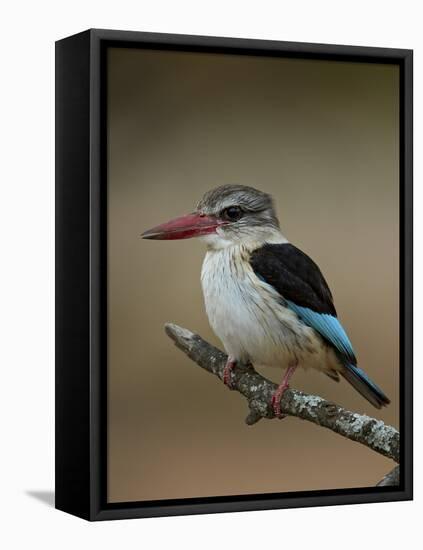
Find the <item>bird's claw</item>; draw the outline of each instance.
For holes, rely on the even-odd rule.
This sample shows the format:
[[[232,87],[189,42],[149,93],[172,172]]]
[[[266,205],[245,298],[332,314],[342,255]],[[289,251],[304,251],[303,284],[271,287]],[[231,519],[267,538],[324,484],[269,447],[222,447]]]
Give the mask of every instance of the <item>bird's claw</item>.
[[[289,387],[289,381],[291,377],[295,371],[298,365],[298,361],[296,360],[289,365],[285,373],[281,383],[273,394],[271,402],[272,407],[275,417],[282,419],[287,415],[281,413],[281,407],[280,405],[281,399],[284,393]]]
[[[281,412],[281,404],[280,406],[281,399],[285,390],[290,386],[287,385],[282,385],[284,386],[279,386],[272,396],[271,403],[271,404],[275,417],[279,419],[283,419],[287,416]]]
[[[230,359],[228,359],[223,371],[223,381],[226,386],[231,390],[235,389],[234,388],[232,382],[232,370],[236,363],[236,362]]]

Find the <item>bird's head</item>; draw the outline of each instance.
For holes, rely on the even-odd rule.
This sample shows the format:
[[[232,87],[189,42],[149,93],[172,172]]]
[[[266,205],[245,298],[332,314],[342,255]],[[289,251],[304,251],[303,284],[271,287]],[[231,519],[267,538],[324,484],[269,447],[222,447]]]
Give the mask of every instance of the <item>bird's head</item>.
[[[202,198],[193,213],[177,218],[146,231],[142,234],[142,238],[163,240],[184,239],[194,237],[202,237],[211,248],[223,248],[235,244],[246,242],[265,242],[279,233],[279,224],[275,211],[273,201],[271,196],[254,188],[240,185],[224,185],[208,191]]]

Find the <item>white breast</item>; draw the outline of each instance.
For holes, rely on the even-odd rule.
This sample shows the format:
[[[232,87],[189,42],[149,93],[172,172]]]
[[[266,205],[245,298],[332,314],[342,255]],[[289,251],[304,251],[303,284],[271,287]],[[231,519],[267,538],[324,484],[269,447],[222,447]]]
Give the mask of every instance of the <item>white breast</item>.
[[[210,324],[217,335],[221,340],[227,353],[236,359],[244,362],[249,361],[256,365],[261,365],[286,367],[290,362],[298,360],[303,367],[328,368],[328,349],[314,330],[302,323],[295,313],[284,307],[277,292],[269,285],[262,281],[256,276],[249,263],[249,252],[241,245],[207,252],[203,265],[201,277],[206,309]],[[338,363],[335,357],[332,362]]]

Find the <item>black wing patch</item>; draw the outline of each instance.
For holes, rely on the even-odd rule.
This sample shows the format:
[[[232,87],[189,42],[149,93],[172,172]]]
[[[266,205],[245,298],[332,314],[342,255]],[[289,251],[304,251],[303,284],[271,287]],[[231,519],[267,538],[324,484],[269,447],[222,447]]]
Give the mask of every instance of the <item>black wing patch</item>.
[[[319,268],[308,256],[291,244],[274,245],[268,244],[252,252],[250,262],[255,274],[274,288],[286,302],[286,306],[297,314],[303,322],[318,332],[328,342],[333,346],[345,368],[339,373],[351,383],[356,390],[378,408],[389,403],[389,400],[379,387],[371,380],[363,370],[358,367],[353,348],[345,331],[337,318],[332,296],[328,286]],[[327,372],[330,377],[338,379],[337,373]]]
[[[286,243],[284,244],[267,244],[253,251],[250,257],[250,263],[256,275],[269,284],[285,299],[290,301],[298,306],[308,308],[318,313],[325,313],[336,317],[336,313],[331,292],[318,266],[304,253],[292,244]]]

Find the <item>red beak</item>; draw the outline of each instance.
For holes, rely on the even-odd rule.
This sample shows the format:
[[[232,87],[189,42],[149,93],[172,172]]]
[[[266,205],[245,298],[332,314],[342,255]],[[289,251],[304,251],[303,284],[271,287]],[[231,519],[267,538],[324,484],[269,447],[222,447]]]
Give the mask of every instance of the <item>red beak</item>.
[[[141,236],[146,239],[168,240],[185,239],[210,234],[215,232],[218,226],[222,225],[224,222],[217,220],[216,218],[197,213],[193,213],[172,220],[157,226],[144,232]]]

